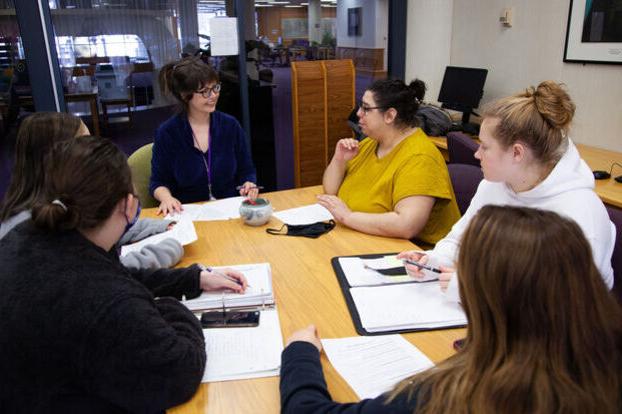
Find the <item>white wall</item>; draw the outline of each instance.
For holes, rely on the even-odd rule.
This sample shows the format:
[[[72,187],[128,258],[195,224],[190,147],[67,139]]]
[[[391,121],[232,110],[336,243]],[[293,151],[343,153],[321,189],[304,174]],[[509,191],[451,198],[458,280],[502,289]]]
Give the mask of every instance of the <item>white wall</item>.
[[[608,65],[564,63],[563,56],[569,0],[525,0],[512,2],[508,0],[453,0],[453,11],[452,26],[444,28],[451,35],[450,65],[489,68],[482,104],[494,99],[511,94],[547,79],[552,79],[566,84],[577,108],[571,136],[577,142],[622,152],[622,66]],[[419,39],[423,29],[434,30],[432,23],[422,16],[413,15],[410,9],[422,10],[432,17],[436,15],[430,10],[433,0],[411,0],[409,4],[408,25],[407,78],[416,75],[429,82],[422,74],[440,73],[441,79],[445,66],[440,59],[430,59],[430,54],[443,52],[437,43]],[[514,7],[514,23],[512,28],[504,28],[498,20],[503,7]],[[416,28],[417,24],[425,26]]]
[[[387,64],[388,24],[388,0],[339,0],[337,10],[337,47],[344,47],[367,48],[383,48],[385,52],[384,59],[384,70],[386,70]],[[347,9],[356,7],[362,7],[362,36],[348,36],[348,22]]]
[[[428,89],[424,100],[433,102],[437,100],[444,73],[444,68],[449,64],[450,60],[453,8],[453,0],[412,0],[408,2],[407,19],[406,60],[405,81],[408,82],[415,78],[419,78],[425,82]]]

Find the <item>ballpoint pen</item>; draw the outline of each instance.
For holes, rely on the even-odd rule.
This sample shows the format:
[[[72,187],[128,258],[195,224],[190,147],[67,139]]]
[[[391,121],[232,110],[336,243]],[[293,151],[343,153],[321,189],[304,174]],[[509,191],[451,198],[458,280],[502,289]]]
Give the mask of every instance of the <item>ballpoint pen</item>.
[[[403,259],[403,262],[409,264],[416,266],[421,269],[425,269],[436,273],[442,273],[442,271],[438,268],[433,267],[425,264],[420,263],[416,261],[407,259]]]
[[[265,188],[262,186],[258,186],[257,185],[250,187],[249,190],[254,189],[262,190]],[[236,190],[239,190],[243,188],[245,186],[241,185],[236,187]]]

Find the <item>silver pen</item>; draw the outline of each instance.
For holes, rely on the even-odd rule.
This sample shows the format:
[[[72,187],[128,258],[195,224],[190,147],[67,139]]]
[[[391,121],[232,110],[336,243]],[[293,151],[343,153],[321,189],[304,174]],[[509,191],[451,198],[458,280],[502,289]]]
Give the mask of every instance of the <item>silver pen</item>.
[[[416,266],[421,269],[425,269],[436,273],[442,273],[442,271],[438,268],[433,267],[425,264],[420,263],[416,261],[407,259],[403,259],[403,262],[409,264]]]

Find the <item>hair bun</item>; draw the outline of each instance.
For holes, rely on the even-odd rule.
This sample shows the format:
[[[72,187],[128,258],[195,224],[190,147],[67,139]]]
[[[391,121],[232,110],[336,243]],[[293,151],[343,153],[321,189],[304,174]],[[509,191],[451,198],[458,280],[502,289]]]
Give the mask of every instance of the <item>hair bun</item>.
[[[570,97],[561,84],[549,80],[539,84],[537,88],[529,87],[526,92],[528,97],[533,97],[535,105],[538,111],[548,124],[557,129],[566,130],[573,118],[575,110],[575,106]]]
[[[420,102],[424,99],[427,88],[425,82],[419,79],[413,79],[408,86],[410,90],[414,91],[414,95]]]

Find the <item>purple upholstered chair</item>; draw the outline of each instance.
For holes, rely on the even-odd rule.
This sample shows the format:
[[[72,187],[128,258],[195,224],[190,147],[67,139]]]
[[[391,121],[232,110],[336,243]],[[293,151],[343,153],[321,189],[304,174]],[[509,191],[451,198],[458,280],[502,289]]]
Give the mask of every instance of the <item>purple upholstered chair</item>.
[[[447,142],[449,159],[449,163],[469,164],[480,168],[480,161],[475,158],[474,155],[478,148],[478,144],[470,137],[461,132],[449,132],[447,135]]]
[[[465,212],[469,206],[472,198],[476,191],[480,182],[483,178],[483,174],[480,168],[472,165],[464,164],[451,164],[450,162],[447,166],[459,209],[461,214]]]
[[[614,274],[614,281],[613,292],[617,299],[622,303],[622,210],[608,205],[606,206],[609,216],[616,228],[616,239],[611,262]]]

